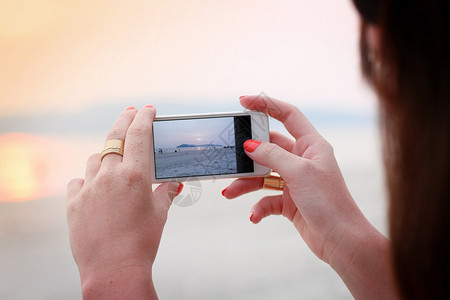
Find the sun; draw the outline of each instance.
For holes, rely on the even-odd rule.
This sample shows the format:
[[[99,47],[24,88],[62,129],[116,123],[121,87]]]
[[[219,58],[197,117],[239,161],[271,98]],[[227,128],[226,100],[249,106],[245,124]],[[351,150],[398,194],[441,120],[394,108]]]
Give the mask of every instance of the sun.
[[[44,143],[39,138],[23,134],[15,133],[0,136],[0,201],[10,201],[14,202],[31,200],[45,196],[46,163],[42,152],[46,150],[42,146]]]

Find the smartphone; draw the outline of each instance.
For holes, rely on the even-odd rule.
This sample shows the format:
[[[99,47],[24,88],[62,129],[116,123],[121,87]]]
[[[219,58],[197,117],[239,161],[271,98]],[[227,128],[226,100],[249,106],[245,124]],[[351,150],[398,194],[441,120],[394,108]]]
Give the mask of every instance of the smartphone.
[[[269,128],[267,115],[263,112],[249,111],[237,112],[188,115],[157,116],[153,123],[153,131],[152,146],[153,150],[152,165],[152,179],[154,183],[170,181],[178,181],[241,177],[264,176],[269,173],[270,169],[254,162],[246,154],[242,144],[249,139],[269,141]]]

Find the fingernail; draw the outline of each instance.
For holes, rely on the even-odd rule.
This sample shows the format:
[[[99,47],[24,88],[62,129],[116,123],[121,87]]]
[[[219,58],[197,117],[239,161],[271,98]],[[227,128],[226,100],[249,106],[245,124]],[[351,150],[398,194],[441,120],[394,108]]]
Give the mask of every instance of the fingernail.
[[[135,110],[135,107],[133,106],[129,106],[124,110]]]
[[[238,98],[241,99],[247,96],[248,95],[243,95]]]
[[[184,186],[183,183],[180,182],[177,189],[176,196],[178,196],[181,192],[182,191]]]
[[[257,147],[261,144],[261,142],[256,140],[246,140],[244,143],[244,149],[249,152],[251,153],[255,151]]]
[[[222,194],[224,197],[224,194],[228,187],[227,186],[224,190],[223,188]]]
[[[152,108],[155,107],[149,104],[144,106],[147,108]]]
[[[249,218],[252,223],[254,221],[252,220],[254,212],[252,210],[249,217]]]

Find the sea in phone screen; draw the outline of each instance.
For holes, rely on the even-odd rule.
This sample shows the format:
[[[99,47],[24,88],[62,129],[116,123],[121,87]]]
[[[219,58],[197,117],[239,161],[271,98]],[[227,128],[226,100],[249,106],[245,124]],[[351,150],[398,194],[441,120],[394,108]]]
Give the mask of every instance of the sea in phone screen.
[[[254,171],[253,161],[245,154],[243,147],[245,141],[252,138],[251,117],[247,116],[221,117],[213,117],[177,120],[155,120],[153,124],[154,157],[156,173],[156,179],[175,178],[182,178],[196,176],[211,176],[216,175],[246,173]]]

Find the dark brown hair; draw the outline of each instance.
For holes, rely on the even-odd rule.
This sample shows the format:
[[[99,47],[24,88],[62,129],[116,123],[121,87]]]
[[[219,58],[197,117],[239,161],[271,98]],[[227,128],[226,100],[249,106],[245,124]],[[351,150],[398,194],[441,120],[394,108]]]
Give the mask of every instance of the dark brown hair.
[[[450,23],[449,10],[445,1],[429,0],[425,1],[415,0],[406,1],[384,0],[353,0],[362,17],[361,46],[362,69],[368,80],[374,87],[380,97],[380,118],[384,141],[384,155],[387,183],[390,201],[389,215],[390,233],[394,268],[400,294],[407,299],[450,299],[450,119]],[[366,28],[371,25],[377,25],[381,31],[381,53],[371,54],[365,36]]]

